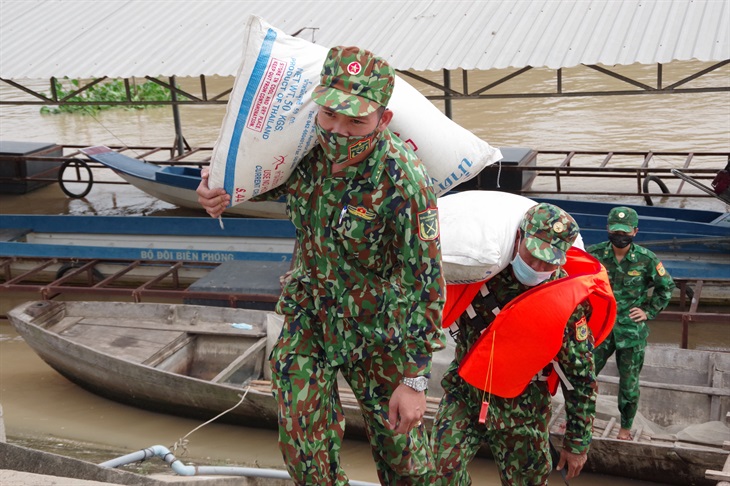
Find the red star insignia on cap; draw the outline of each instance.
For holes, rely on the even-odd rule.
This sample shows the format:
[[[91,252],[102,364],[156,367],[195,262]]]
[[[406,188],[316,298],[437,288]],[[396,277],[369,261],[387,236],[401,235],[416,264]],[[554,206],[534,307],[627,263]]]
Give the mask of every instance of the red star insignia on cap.
[[[352,75],[356,75],[360,73],[362,67],[360,63],[356,61],[354,61],[349,64],[348,63],[347,69],[348,73]]]

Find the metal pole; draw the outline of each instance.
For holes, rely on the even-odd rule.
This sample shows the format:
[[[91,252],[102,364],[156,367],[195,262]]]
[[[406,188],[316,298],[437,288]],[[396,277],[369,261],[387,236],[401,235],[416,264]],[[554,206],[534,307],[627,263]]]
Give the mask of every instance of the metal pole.
[[[449,92],[446,90],[450,90],[451,85],[450,80],[450,71],[447,69],[443,69],[444,83],[444,94],[446,97],[444,101],[445,115],[450,119],[452,119],[452,103]]]
[[[175,143],[179,156],[182,156],[184,152],[183,138],[178,104],[176,103],[177,99],[177,95],[175,90],[176,86],[175,81],[175,75],[170,78],[171,93],[172,107],[175,131]]]

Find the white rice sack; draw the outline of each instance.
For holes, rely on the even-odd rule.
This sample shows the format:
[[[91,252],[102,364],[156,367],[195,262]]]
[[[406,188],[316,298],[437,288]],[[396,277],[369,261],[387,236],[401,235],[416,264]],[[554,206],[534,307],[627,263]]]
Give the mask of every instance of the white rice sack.
[[[219,136],[212,154],[209,179],[209,187],[223,187],[231,197],[233,206],[283,184],[303,157],[317,142],[314,128],[315,104],[311,99],[311,92],[316,84],[327,52],[326,48],[289,36],[265,24],[259,17],[250,16],[244,29],[243,59],[236,76]]]
[[[444,276],[448,283],[468,283],[481,281],[487,279],[503,270],[511,262],[516,233],[522,218],[527,210],[538,203],[526,197],[504,192],[471,190],[448,195],[438,199],[441,244]]]
[[[438,199],[438,207],[441,233],[440,235],[444,275],[447,283],[471,283],[485,280],[498,273],[508,266],[512,258],[517,230],[526,211],[538,202],[526,197],[505,192],[472,190],[447,195]],[[582,238],[579,234],[573,246],[584,249]]]
[[[283,184],[304,156],[317,142],[314,126],[317,106],[311,99],[311,92],[319,82],[322,65],[329,49],[288,35],[251,15],[244,30],[243,60],[236,77],[219,137],[215,145],[211,161],[209,183],[211,187],[223,187],[232,198],[232,206]],[[501,152],[448,118],[414,88],[397,76],[396,83],[389,105],[395,115],[389,127],[414,149],[425,165],[438,195],[475,176],[485,167],[501,159]]]
[[[411,147],[425,165],[436,195],[443,195],[461,183],[466,181],[477,175],[482,169],[502,159],[500,150],[491,146],[447,117],[415,88],[396,75],[394,90],[388,106],[395,114],[389,128]]]

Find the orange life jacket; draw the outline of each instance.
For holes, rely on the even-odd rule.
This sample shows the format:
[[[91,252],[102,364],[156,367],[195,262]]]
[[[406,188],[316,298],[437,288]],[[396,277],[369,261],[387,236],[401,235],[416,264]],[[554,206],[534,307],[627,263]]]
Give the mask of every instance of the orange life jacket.
[[[584,251],[572,247],[567,253],[567,260],[563,267],[568,276],[535,287],[516,297],[505,306],[463,359],[459,369],[460,376],[470,384],[489,393],[509,399],[520,394],[536,374],[552,361],[561,348],[566,324],[578,304],[587,298],[592,306],[591,317],[586,324],[591,330],[596,347],[611,333],[616,314],[616,303],[606,271],[599,261]],[[443,323],[446,328],[464,312],[484,282],[470,284],[448,285]],[[550,383],[553,391],[557,388],[557,378]]]

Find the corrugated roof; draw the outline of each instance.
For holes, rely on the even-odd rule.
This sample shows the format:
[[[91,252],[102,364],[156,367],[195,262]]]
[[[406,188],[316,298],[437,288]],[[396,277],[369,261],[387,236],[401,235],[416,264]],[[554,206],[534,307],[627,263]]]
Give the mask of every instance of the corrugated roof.
[[[617,65],[667,63],[674,60],[720,61],[730,59],[730,0],[548,0],[494,1],[428,0],[312,1],[304,0],[224,1],[110,0],[96,1],[64,0],[1,0],[0,5],[0,77],[8,79],[67,77],[75,78],[153,76],[235,75],[240,59],[243,26],[248,15],[253,13],[290,35],[307,27],[299,36],[323,45],[359,45],[387,58],[396,69],[424,71],[459,68],[484,70],[526,66],[556,68],[588,64]]]

